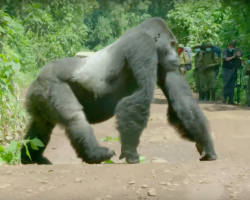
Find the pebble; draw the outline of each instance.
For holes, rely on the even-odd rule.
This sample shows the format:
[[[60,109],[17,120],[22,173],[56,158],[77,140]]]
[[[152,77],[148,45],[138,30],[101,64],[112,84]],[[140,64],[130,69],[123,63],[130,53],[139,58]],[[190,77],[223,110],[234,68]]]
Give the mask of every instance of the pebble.
[[[172,173],[174,171],[170,170],[165,170],[164,173]]]
[[[82,178],[75,178],[75,183],[81,183],[82,182]]]
[[[149,186],[145,184],[140,187],[144,188],[147,188]]]
[[[152,188],[148,190],[148,195],[151,196],[156,196],[156,192],[154,188]]]
[[[31,190],[26,190],[26,192],[31,193],[33,191]]]
[[[168,182],[165,184],[168,186],[172,186],[172,183]]]
[[[166,163],[167,161],[166,160],[162,158],[155,157],[151,159],[150,162],[153,163]]]
[[[43,181],[40,183],[44,184],[48,184],[48,181]]]
[[[131,181],[130,181],[127,183],[131,185],[136,183],[135,182],[134,180],[133,180]]]

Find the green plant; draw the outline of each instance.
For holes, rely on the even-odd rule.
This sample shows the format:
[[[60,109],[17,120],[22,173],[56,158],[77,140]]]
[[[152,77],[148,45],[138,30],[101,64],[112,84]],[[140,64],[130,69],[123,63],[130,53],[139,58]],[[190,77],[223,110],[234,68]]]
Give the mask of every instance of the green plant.
[[[13,165],[18,164],[20,163],[21,157],[21,153],[20,151],[22,144],[25,146],[26,150],[26,154],[32,161],[32,159],[28,150],[27,145],[28,144],[30,143],[31,147],[33,150],[38,150],[39,148],[37,147],[44,147],[44,144],[37,138],[33,138],[35,139],[29,140],[30,139],[19,141],[11,141],[9,145],[6,147],[0,146],[0,163],[13,164]]]
[[[101,139],[101,141],[106,141],[104,142],[113,141],[119,141],[119,137],[113,138],[109,136],[106,137]]]

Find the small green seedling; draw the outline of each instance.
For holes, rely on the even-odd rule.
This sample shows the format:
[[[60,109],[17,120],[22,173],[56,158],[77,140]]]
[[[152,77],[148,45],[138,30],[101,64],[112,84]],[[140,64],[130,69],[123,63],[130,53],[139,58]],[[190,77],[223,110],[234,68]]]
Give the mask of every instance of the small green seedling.
[[[140,159],[140,163],[145,163],[146,156],[140,156],[139,161]]]
[[[0,146],[0,163],[15,164],[16,164],[20,163],[21,159],[21,152],[20,152],[22,144],[25,146],[26,151],[26,155],[32,160],[32,159],[28,150],[27,145],[29,143],[31,144],[31,148],[34,150],[38,150],[39,148],[37,147],[44,147],[44,144],[37,138],[33,138],[35,139],[29,140],[29,139],[21,141],[11,141],[9,145],[6,147]]]
[[[101,141],[109,142],[112,141],[119,141],[119,137],[113,138],[109,136],[106,137],[101,139]]]

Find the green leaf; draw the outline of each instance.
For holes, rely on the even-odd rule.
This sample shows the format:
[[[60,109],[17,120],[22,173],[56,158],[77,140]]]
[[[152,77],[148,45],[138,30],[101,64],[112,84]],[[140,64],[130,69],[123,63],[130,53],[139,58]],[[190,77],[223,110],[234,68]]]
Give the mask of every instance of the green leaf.
[[[101,141],[111,141],[112,139],[113,138],[108,136],[106,137],[101,139]]]
[[[34,150],[39,150],[37,146],[35,146],[32,142],[31,144],[31,148]]]
[[[39,138],[33,138],[35,139],[31,140],[31,144],[32,144],[39,147],[44,147],[44,145],[41,140],[37,139]]]
[[[4,151],[4,150],[3,146],[0,146],[0,153],[3,153]]]
[[[144,163],[146,158],[146,156],[142,156],[139,158],[140,162],[140,163]]]
[[[7,152],[15,152],[17,149],[17,142],[15,141],[11,141],[9,145],[5,150]]]
[[[26,150],[26,154],[30,159],[31,160],[32,160],[29,152],[26,144],[24,143],[25,148]]]
[[[117,137],[112,140],[114,141],[119,141],[119,137]]]
[[[0,155],[0,163],[4,162],[4,161]]]
[[[111,160],[107,160],[106,159],[105,164],[114,164],[116,163]]]

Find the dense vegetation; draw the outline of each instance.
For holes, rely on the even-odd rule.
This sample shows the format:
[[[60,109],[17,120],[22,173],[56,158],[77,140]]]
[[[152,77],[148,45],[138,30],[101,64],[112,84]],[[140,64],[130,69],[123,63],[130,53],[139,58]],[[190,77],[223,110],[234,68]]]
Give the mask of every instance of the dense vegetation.
[[[51,1],[47,0],[2,0],[0,7],[0,143],[6,144],[13,140],[19,139],[24,130],[24,124],[27,118],[21,106],[22,100],[20,93],[32,80],[40,68],[45,64],[52,60],[63,57],[73,56],[79,51],[87,50],[94,51],[98,50],[111,43],[127,29],[136,25],[142,21],[151,17],[158,16],[163,18],[167,23],[176,36],[180,43],[190,46],[198,42],[212,41],[216,45],[224,49],[230,40],[236,39],[240,48],[244,51],[245,56],[250,53],[250,23],[248,22],[250,10],[250,5],[247,0],[236,1],[224,0],[210,0],[206,1],[200,0],[173,0],[171,1],[159,0],[55,0]],[[188,81],[193,88],[192,70],[188,75]],[[245,98],[242,91],[241,98],[241,102],[244,103]]]

